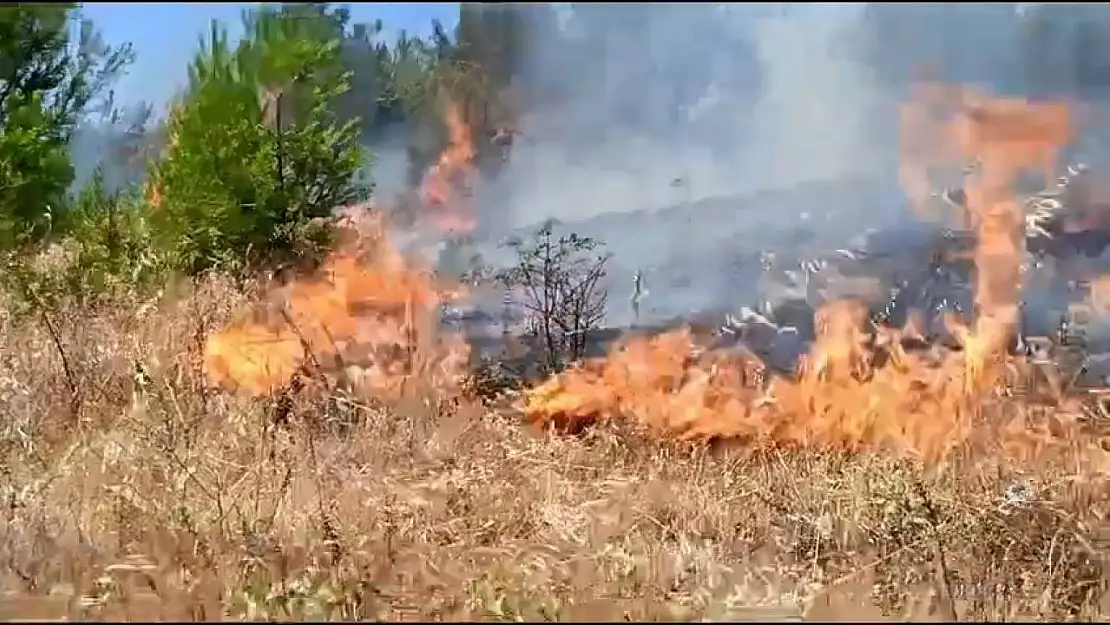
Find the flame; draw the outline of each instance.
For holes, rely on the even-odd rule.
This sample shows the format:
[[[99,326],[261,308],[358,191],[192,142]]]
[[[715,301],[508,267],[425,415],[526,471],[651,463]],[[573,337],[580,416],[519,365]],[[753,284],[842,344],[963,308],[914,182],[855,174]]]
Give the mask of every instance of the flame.
[[[378,396],[396,396],[408,380],[424,378],[440,388],[455,388],[467,362],[468,347],[460,336],[435,332],[441,303],[464,296],[463,290],[436,283],[429,272],[408,263],[390,246],[381,218],[356,209],[347,209],[340,215],[348,241],[328,258],[316,276],[274,290],[269,297],[277,305],[263,321],[243,320],[207,338],[204,353],[205,370],[210,381],[216,385],[241,389],[255,395],[272,394],[287,386],[298,373],[313,370],[355,378],[365,392]],[[449,136],[448,146],[427,173],[419,192],[424,206],[434,209],[429,216],[441,230],[468,231],[475,225],[471,203],[475,153],[460,108],[448,102],[445,119]],[[152,197],[156,197],[157,187],[151,187]]]
[[[976,230],[976,318],[970,326],[957,319],[947,319],[950,332],[962,344],[961,352],[935,346],[919,354],[905,351],[901,339],[913,330],[880,330],[874,338],[863,329],[867,323],[864,305],[856,302],[834,302],[817,312],[817,338],[796,379],[768,378],[761,362],[747,352],[705,352],[688,330],[673,331],[651,338],[632,338],[604,358],[571,369],[526,393],[520,406],[534,421],[579,423],[606,418],[630,417],[659,433],[687,439],[733,438],[756,447],[824,446],[844,449],[891,448],[935,460],[966,439],[982,421],[983,407],[1002,400],[1008,347],[1017,321],[1023,216],[1011,190],[1017,174],[1032,166],[1042,167],[1050,176],[1060,149],[1070,138],[1069,110],[1061,105],[988,98],[981,92],[932,83],[919,84],[915,98],[903,110],[903,166],[899,177],[913,201],[927,196],[930,167],[978,162],[978,170],[967,183],[967,222]]]
[[[159,161],[165,161],[173,157],[179,148],[180,140],[180,125],[184,110],[184,105],[180,100],[176,99],[169,104],[167,131],[167,140],[160,150]],[[163,200],[163,186],[159,166],[151,167],[148,179],[144,185],[143,195],[150,207],[157,209],[161,207]]]
[[[150,179],[145,183],[144,196],[149,206],[154,209],[160,208],[162,204],[162,200],[163,196],[156,177],[152,175]]]
[[[208,338],[204,350],[205,370],[213,384],[240,388],[258,396],[272,393],[284,387],[300,371],[318,368],[326,372],[340,372],[356,378],[361,388],[372,395],[394,396],[401,392],[406,381],[417,376],[427,378],[444,388],[454,387],[466,363],[467,347],[460,337],[434,333],[440,302],[462,296],[461,291],[436,284],[428,272],[411,266],[391,247],[378,215],[348,220],[344,232],[348,239],[325,263],[321,271],[311,279],[295,281],[271,293],[281,311],[260,322],[241,321]]]
[[[431,210],[430,217],[435,226],[443,231],[468,232],[476,226],[476,219],[473,204],[473,184],[476,173],[473,163],[476,153],[472,140],[472,130],[465,121],[460,107],[452,102],[447,102],[444,120],[448,131],[448,145],[425,174],[420,191],[422,203]]]

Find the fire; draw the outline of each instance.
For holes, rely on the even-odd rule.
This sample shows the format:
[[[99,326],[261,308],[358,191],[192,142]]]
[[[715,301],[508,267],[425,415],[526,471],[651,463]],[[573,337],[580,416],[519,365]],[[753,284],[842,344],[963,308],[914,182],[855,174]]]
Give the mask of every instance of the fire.
[[[459,106],[452,102],[447,102],[444,120],[448,131],[448,145],[425,174],[420,191],[421,202],[431,210],[431,219],[438,228],[445,231],[468,232],[476,226],[473,202],[473,183],[476,173],[473,163],[476,153],[472,141],[472,130],[466,122]]]
[[[328,260],[315,278],[295,281],[272,292],[278,310],[261,322],[243,321],[207,338],[203,358],[209,379],[217,385],[236,387],[258,395],[270,394],[286,385],[299,371],[313,370],[352,377],[365,392],[378,396],[393,396],[400,392],[406,381],[415,377],[430,379],[441,387],[453,386],[466,364],[467,347],[460,337],[438,335],[435,330],[440,302],[460,296],[459,292],[436,283],[429,272],[413,267],[390,245],[380,219],[374,215],[346,225],[349,240]]]
[[[436,283],[429,272],[409,264],[390,246],[382,221],[356,209],[344,209],[345,233],[352,239],[330,256],[315,278],[296,281],[271,293],[276,309],[263,322],[241,321],[206,339],[204,362],[209,380],[217,385],[237,388],[259,395],[271,394],[286,386],[299,372],[314,370],[354,379],[365,392],[378,396],[399,394],[407,381],[421,377],[439,387],[454,387],[464,370],[469,349],[461,337],[436,333],[441,303],[462,296],[461,290]],[[445,119],[449,144],[426,174],[420,190],[421,203],[431,210],[431,220],[443,231],[468,231],[475,225],[471,203],[475,152],[471,143],[471,133],[458,106],[448,102]]]
[[[862,303],[837,301],[818,311],[816,340],[795,378],[772,376],[755,356],[743,351],[708,350],[689,328],[628,340],[604,358],[581,363],[523,394],[521,408],[536,422],[586,423],[604,418],[631,418],[659,434],[694,440],[733,439],[752,448],[814,446],[841,449],[893,449],[936,460],[983,428],[985,408],[1006,401],[1008,375],[1017,364],[1007,353],[1018,316],[1023,217],[1011,190],[1019,173],[1034,166],[1051,174],[1060,149],[1069,140],[1070,122],[1065,106],[989,98],[973,91],[925,84],[918,98],[904,109],[905,135],[902,180],[913,199],[926,190],[930,170],[938,165],[976,163],[968,182],[965,222],[975,229],[976,308],[974,320],[947,319],[948,331],[961,345],[958,351],[935,345],[913,352],[904,346],[914,329],[870,329]],[[281,287],[274,294],[283,312],[261,322],[241,322],[208,339],[204,361],[211,381],[261,394],[275,392],[301,371],[356,372],[363,390],[376,396],[394,396],[414,377],[434,380],[438,386],[454,386],[469,356],[461,338],[436,332],[439,306],[462,293],[437,284],[429,273],[408,263],[390,246],[379,219],[365,219],[347,230],[358,235],[328,260],[320,276]],[[451,143],[426,177],[420,192],[427,205],[440,208],[435,220],[443,227],[473,227],[468,193],[473,174],[471,137],[458,108],[450,106],[447,117]]]
[[[893,448],[935,460],[966,439],[981,420],[983,407],[1001,399],[1007,352],[1017,319],[1023,218],[1011,188],[1019,172],[1039,166],[1050,174],[1060,149],[1069,139],[1070,126],[1066,107],[989,98],[979,92],[926,83],[903,112],[904,160],[901,178],[912,200],[925,197],[930,167],[977,162],[977,170],[967,182],[968,223],[976,230],[976,317],[971,326],[950,318],[949,329],[962,345],[961,352],[935,346],[921,353],[906,351],[901,340],[911,330],[867,333],[865,308],[856,302],[835,302],[818,312],[816,340],[796,379],[765,379],[760,362],[749,354],[704,352],[687,329],[648,338],[632,338],[606,358],[573,368],[525,394],[521,408],[536,422],[581,422],[607,418],[632,418],[658,433],[689,439],[733,438],[755,446],[823,446],[844,449]]]

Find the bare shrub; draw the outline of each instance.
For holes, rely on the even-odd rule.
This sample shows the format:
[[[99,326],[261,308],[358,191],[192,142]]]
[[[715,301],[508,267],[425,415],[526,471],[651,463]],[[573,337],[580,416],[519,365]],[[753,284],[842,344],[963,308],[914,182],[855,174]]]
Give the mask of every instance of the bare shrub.
[[[604,244],[597,239],[576,234],[558,235],[554,233],[555,222],[549,220],[539,227],[530,240],[514,239],[505,244],[517,253],[517,265],[497,273],[496,278],[508,288],[517,288],[523,292],[523,301],[519,304],[524,308],[529,329],[541,342],[547,370],[556,371],[585,354],[591,332],[597,329],[604,320],[608,292],[601,284],[611,254],[601,251]]]

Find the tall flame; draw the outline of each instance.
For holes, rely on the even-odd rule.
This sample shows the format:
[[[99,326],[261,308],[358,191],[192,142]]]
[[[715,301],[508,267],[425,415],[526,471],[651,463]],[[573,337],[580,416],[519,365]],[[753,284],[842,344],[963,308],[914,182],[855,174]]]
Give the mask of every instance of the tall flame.
[[[448,145],[425,174],[420,191],[421,200],[428,209],[432,222],[443,231],[468,232],[476,226],[475,208],[473,204],[473,187],[476,171],[473,163],[476,153],[472,140],[472,130],[465,120],[461,108],[453,102],[447,101],[444,121],[448,132]]]
[[[971,435],[986,406],[1000,400],[1008,346],[1017,322],[1023,219],[1012,188],[1018,174],[1033,166],[1052,174],[1059,151],[1071,136],[1069,110],[1061,105],[988,98],[980,92],[937,85],[921,85],[918,98],[905,106],[902,179],[912,199],[920,199],[927,189],[930,167],[976,162],[977,169],[967,182],[967,222],[975,229],[976,313],[972,324],[949,318],[950,331],[961,343],[961,352],[939,347],[909,353],[901,342],[908,330],[866,331],[866,308],[858,302],[836,301],[817,312],[817,337],[795,379],[770,377],[760,360],[743,351],[706,351],[689,329],[677,330],[649,338],[631,338],[604,358],[579,364],[524,394],[521,407],[536,422],[586,422],[603,418],[631,418],[660,433],[687,439],[733,438],[756,446],[827,446],[844,449],[894,448],[936,460]],[[270,394],[305,367],[347,371],[354,363],[372,394],[392,394],[415,375],[451,385],[461,373],[468,352],[461,338],[434,333],[439,304],[461,294],[436,283],[427,272],[408,264],[389,245],[379,220],[369,217],[350,229],[360,236],[330,257],[321,276],[276,290],[283,312],[261,322],[240,322],[209,338],[204,361],[213,382]],[[457,107],[447,109],[451,143],[426,178],[421,193],[442,226],[471,226],[473,213],[453,212],[469,205],[468,189],[473,170],[469,133]]]

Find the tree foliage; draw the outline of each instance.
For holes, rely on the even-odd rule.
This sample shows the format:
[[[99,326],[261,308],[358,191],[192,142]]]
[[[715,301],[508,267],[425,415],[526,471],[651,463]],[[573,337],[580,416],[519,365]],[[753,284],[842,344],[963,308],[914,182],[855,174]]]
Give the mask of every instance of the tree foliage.
[[[152,173],[153,216],[161,245],[170,253],[172,264],[191,273],[217,266],[239,267],[258,261],[300,260],[319,251],[327,233],[320,223],[335,207],[364,199],[368,190],[354,179],[363,159],[354,122],[338,123],[329,105],[348,88],[349,73],[340,66],[339,41],[316,20],[308,20],[268,7],[245,15],[245,35],[236,48],[229,45],[226,31],[214,24],[190,67],[188,89],[169,119],[169,151]]]
[[[84,115],[97,107],[111,106],[110,100],[103,99],[107,88],[132,58],[129,46],[112,47],[105,44],[90,21],[82,19],[74,4],[35,4],[17,3],[0,6],[0,246],[9,249],[32,242],[49,232],[53,221],[65,208],[74,170],[68,155],[68,145]]]

